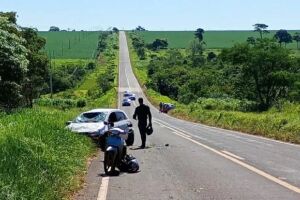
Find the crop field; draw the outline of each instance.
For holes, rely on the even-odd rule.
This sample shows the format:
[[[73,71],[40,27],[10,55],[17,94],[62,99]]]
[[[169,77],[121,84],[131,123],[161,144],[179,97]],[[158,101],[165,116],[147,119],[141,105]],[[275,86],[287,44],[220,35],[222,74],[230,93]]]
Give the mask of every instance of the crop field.
[[[94,57],[96,51],[99,33],[95,31],[79,31],[75,32],[39,32],[39,35],[45,38],[47,42],[46,41],[45,51],[53,58],[76,59],[90,59]]]
[[[246,41],[248,37],[259,37],[259,33],[252,31],[206,31],[204,34],[204,40],[207,46],[206,47],[210,49],[216,49],[227,48],[232,47],[236,43],[241,43]],[[169,46],[171,48],[184,48],[188,47],[190,42],[194,39],[194,31],[145,31],[141,32],[138,32],[144,39],[147,44],[158,38],[162,39],[163,38],[168,40]],[[287,45],[287,48],[296,49],[296,42]],[[270,31],[271,32],[265,36],[267,37],[273,37],[276,31]],[[289,33],[293,35],[296,32],[300,32],[300,31],[289,31]]]

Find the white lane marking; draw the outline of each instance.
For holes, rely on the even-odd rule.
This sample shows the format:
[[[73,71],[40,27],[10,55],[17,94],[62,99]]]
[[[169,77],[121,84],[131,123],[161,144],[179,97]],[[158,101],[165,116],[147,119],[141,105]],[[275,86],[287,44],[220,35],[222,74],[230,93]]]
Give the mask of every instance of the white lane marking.
[[[175,127],[171,128],[172,124],[171,126],[169,123],[163,121],[156,118],[153,118],[154,121],[159,124],[159,123],[165,125],[166,127],[172,129],[170,130],[174,130],[177,131],[182,132],[188,135],[194,135],[192,134],[191,134],[181,129],[176,127],[175,129]]]
[[[210,126],[198,123],[185,121],[168,115],[165,115],[169,118],[173,120],[176,120],[186,124],[186,125],[190,125],[193,124],[195,128],[196,127],[203,128],[212,131],[212,129],[216,130],[217,131],[222,131],[222,133],[230,136],[234,136],[232,134],[237,134],[241,135],[243,137],[250,137],[252,138],[264,140],[270,142],[278,143],[291,146],[300,148],[300,145],[281,141],[263,137],[264,136],[252,135],[250,134],[232,130],[224,129],[217,127]],[[260,142],[266,144],[269,146],[273,144],[267,144],[269,143]],[[220,132],[214,132],[220,134],[221,134]],[[229,133],[233,133],[231,134]]]
[[[284,187],[290,190],[300,194],[300,188],[297,187],[275,177],[267,173],[252,166],[237,159],[219,151],[206,145],[199,142],[191,138],[183,136],[184,135],[178,134],[177,133],[175,134],[198,145],[219,155],[241,166],[263,177]],[[174,128],[164,125],[168,128],[175,131],[176,133],[176,131]],[[160,122],[155,122],[158,123]]]
[[[241,160],[245,160],[245,159],[241,157],[227,151],[223,150],[222,152],[228,155],[238,159]]]
[[[129,80],[126,72],[126,68],[124,69],[125,71],[125,75],[127,82],[129,90],[131,90],[130,83],[129,85]]]
[[[97,200],[106,200],[107,196],[108,190],[109,177],[103,177],[102,180],[100,188],[98,194]]]
[[[192,134],[188,133],[185,131],[178,128],[173,127],[173,129],[170,124],[166,123],[164,124],[160,122],[157,122],[159,121],[155,118],[153,121],[158,124],[162,126],[164,126],[169,129],[173,131],[178,133],[178,132],[182,134],[185,134],[190,137],[191,135]]]
[[[243,137],[237,136],[233,134],[227,133],[226,132],[223,134],[225,134],[232,137],[237,138],[239,142],[250,144],[256,143],[261,144],[268,146],[273,146],[273,145],[268,143],[256,140],[254,140],[247,138],[243,139]],[[219,128],[211,127],[212,129],[209,129],[208,126],[204,125],[202,126],[206,126],[203,128],[209,131],[217,134],[221,134],[222,133],[218,132],[215,130],[214,129],[222,130],[224,131],[224,130]],[[200,137],[196,135],[194,135],[192,136],[203,140],[210,141],[210,140]],[[168,123],[158,119],[154,119],[156,120],[166,124],[170,126],[173,126],[169,124]],[[235,133],[242,134],[245,136],[253,136],[251,135],[246,135],[242,133],[237,132]],[[199,126],[193,126],[196,128],[201,128],[202,125],[197,125]],[[176,128],[182,132],[186,132],[182,130],[176,127]],[[225,131],[234,132],[233,131],[227,130],[226,130]],[[273,140],[264,138],[262,139],[271,140],[271,141]],[[197,129],[200,131],[202,130]],[[241,139],[238,139],[239,137]],[[166,116],[168,116],[167,114]],[[259,137],[258,135],[257,137]],[[213,142],[212,140],[211,142]],[[280,142],[279,140],[278,142]],[[283,141],[282,143],[284,143]],[[288,142],[287,144],[289,144]],[[292,143],[291,145],[293,145]]]
[[[178,132],[174,131],[173,133],[183,138],[188,139],[190,137],[185,137],[187,136],[182,135]]]
[[[172,132],[178,135],[180,135],[184,137],[191,138],[191,136],[185,134],[177,131],[174,131]]]

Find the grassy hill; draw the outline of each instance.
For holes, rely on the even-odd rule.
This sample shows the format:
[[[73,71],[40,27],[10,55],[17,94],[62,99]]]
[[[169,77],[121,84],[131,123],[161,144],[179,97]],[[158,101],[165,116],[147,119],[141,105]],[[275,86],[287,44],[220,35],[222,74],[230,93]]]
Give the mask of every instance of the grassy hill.
[[[248,37],[259,37],[259,33],[251,31],[206,31],[204,35],[204,40],[207,44],[207,48],[212,49],[216,49],[232,47],[236,43],[240,43],[246,41]],[[143,32],[138,32],[145,40],[146,43],[150,43],[157,38],[164,38],[168,40],[170,48],[183,48],[188,47],[190,42],[194,39],[194,31],[147,31]],[[296,41],[291,44],[287,45],[287,47],[292,49],[296,49]],[[267,34],[267,37],[273,37],[276,31],[270,31],[270,34]],[[294,35],[295,32],[300,32],[300,31],[289,31],[290,34]]]

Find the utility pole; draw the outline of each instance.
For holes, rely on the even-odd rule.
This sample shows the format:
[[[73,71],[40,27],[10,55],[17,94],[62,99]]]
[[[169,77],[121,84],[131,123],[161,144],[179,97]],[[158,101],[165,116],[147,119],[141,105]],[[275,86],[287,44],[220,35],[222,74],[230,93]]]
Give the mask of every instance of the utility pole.
[[[50,97],[52,100],[53,92],[53,86],[52,71],[52,62],[51,51],[49,52],[50,64]]]
[[[63,44],[63,40],[62,42],[62,57],[64,53],[63,49],[64,47]]]

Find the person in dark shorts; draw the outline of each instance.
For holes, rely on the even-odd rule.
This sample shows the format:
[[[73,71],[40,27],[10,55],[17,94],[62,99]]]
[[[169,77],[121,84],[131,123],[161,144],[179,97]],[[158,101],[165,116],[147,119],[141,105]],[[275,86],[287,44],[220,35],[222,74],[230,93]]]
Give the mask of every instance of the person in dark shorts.
[[[140,105],[136,108],[133,117],[134,120],[138,119],[138,127],[140,132],[142,143],[143,144],[139,147],[141,148],[145,148],[146,144],[146,133],[147,123],[147,119],[149,119],[149,123],[148,126],[152,126],[152,117],[149,106],[145,105],[143,102],[143,98],[139,98],[138,100]]]

